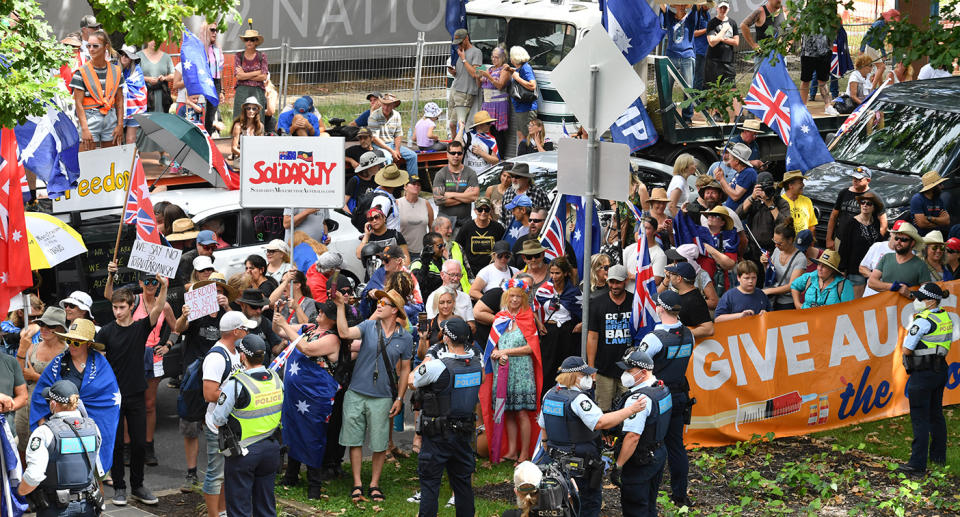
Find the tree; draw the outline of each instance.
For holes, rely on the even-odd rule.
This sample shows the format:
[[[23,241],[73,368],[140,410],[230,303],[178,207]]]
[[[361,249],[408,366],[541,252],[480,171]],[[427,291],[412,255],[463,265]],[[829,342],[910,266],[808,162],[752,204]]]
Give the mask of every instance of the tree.
[[[183,20],[192,16],[202,16],[210,23],[222,18],[225,13],[232,15],[237,24],[241,22],[239,15],[235,8],[239,0],[87,0],[105,31],[112,34],[122,34],[125,44],[141,46],[148,41],[179,41],[183,27]]]

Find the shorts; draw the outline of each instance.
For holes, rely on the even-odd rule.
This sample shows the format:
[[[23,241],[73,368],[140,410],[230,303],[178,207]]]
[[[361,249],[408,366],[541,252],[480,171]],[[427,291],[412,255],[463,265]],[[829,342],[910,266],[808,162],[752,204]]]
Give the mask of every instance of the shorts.
[[[203,421],[191,422],[179,417],[179,432],[184,438],[198,439],[202,431],[205,426]]]
[[[207,495],[219,495],[221,490],[224,477],[224,463],[225,459],[223,455],[219,450],[218,435],[210,430],[204,423],[203,430],[206,441],[206,449],[207,463],[205,471],[205,475],[202,488],[202,492]]]
[[[537,118],[537,110],[531,110],[524,112],[517,112],[511,106],[510,117],[510,128],[521,132],[526,138],[528,131],[528,125],[530,121]]]
[[[453,107],[464,107],[468,108],[472,107],[474,101],[475,95],[473,95],[458,91],[454,90],[452,95]]]
[[[830,75],[830,66],[831,54],[825,54],[827,55],[814,57],[801,56],[801,71],[800,78],[802,82],[807,82],[811,81],[815,71],[818,81],[825,81],[829,79]]]
[[[714,84],[718,78],[722,78],[724,82],[732,84],[736,81],[736,74],[733,62],[721,62],[707,58],[705,63],[704,70],[704,85]]]
[[[135,119],[131,117],[129,118],[125,118],[124,121],[124,126],[125,128],[130,127],[140,127],[140,126],[139,122]]]
[[[339,444],[346,447],[359,447],[363,445],[365,434],[369,434],[369,447],[374,452],[384,452],[388,447],[390,422],[389,412],[393,402],[391,398],[382,398],[366,396],[348,389],[344,396],[342,426],[339,436]]]
[[[854,286],[866,285],[867,281],[866,277],[858,273],[851,273],[846,275],[846,279]]]
[[[88,129],[92,135],[94,142],[110,142],[113,138],[113,133],[117,125],[116,109],[112,109],[105,115],[96,109],[85,109],[87,124]]]

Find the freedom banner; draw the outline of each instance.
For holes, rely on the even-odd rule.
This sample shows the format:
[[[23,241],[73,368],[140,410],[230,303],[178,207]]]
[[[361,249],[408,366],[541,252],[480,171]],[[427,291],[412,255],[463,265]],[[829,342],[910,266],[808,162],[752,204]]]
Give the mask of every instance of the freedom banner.
[[[714,336],[697,342],[686,374],[696,401],[684,440],[688,446],[722,446],[772,432],[778,437],[800,435],[907,414],[909,410],[906,388],[908,377],[902,365],[901,345],[915,313],[910,301],[895,293],[886,292],[841,304],[800,310],[778,311],[716,324]],[[944,405],[960,403],[960,352],[955,345],[947,356],[948,378],[943,401]],[[957,306],[960,281],[940,283],[951,295],[941,303],[954,322],[953,343],[960,339],[960,315]]]

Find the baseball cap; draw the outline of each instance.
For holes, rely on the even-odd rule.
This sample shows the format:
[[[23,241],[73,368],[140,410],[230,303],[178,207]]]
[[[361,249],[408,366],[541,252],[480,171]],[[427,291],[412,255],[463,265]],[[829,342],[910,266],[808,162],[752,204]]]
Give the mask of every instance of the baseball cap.
[[[361,127],[357,132],[357,137],[371,137],[372,133],[370,131],[367,127]]]
[[[518,491],[527,492],[535,491],[539,488],[543,475],[543,473],[537,465],[529,461],[524,461],[516,466],[514,471],[513,478],[514,484]]]
[[[456,30],[453,37],[452,44],[460,44],[468,37],[468,33],[467,29],[462,28]]]
[[[475,207],[485,206],[488,207],[492,208],[492,203],[490,199],[485,197],[480,197],[475,203]]]
[[[512,253],[511,247],[509,243],[501,240],[502,241],[498,241],[494,244],[493,251],[494,254],[508,253]]]
[[[384,258],[390,259],[399,258],[405,258],[402,250],[399,246],[393,245],[395,246],[388,246],[384,249],[382,254]]]
[[[63,309],[65,304],[71,304],[89,313],[90,311],[90,307],[93,303],[90,295],[82,291],[74,291],[66,298],[59,302],[59,306]]]
[[[461,319],[456,317],[447,320],[441,323],[441,328],[444,334],[454,342],[460,344],[466,343],[470,336],[470,330],[468,325]]]
[[[193,269],[196,271],[202,271],[208,269],[214,269],[213,262],[209,256],[199,255],[192,262]]]
[[[947,240],[945,244],[947,249],[955,251],[960,251],[960,238],[955,237],[951,237],[951,238]]]
[[[197,243],[203,245],[213,245],[217,244],[214,232],[210,230],[202,230],[197,234],[196,239]]]
[[[289,255],[289,247],[287,243],[282,240],[278,239],[272,239],[267,245],[265,249],[275,251],[280,251],[288,255]]]
[[[665,270],[669,272],[677,275],[689,282],[693,282],[697,276],[694,267],[688,262],[684,261],[666,267]]]
[[[377,91],[375,92],[368,93],[366,97],[365,97],[367,101],[369,101],[373,98],[377,98],[378,99],[382,96],[381,92]],[[365,129],[367,128],[362,128]]]
[[[617,264],[610,267],[607,276],[608,280],[621,281],[625,281],[627,277],[627,271],[626,267],[621,264]]]
[[[814,238],[812,233],[809,229],[805,229],[798,233],[796,239],[795,245],[801,252],[805,252],[810,246],[813,242]]]
[[[61,379],[57,381],[52,385],[43,389],[42,394],[43,398],[48,401],[52,400],[61,403],[66,404],[70,402],[70,397],[73,395],[79,395],[78,389],[74,383],[68,380]]]
[[[730,5],[728,1],[724,0],[720,0],[722,1],[718,2],[717,6],[718,10],[720,7],[727,7],[729,10]]]
[[[504,208],[507,210],[511,210],[517,207],[532,207],[533,205],[532,200],[525,194],[519,194],[514,197]]]
[[[219,323],[220,332],[226,332],[236,330],[242,327],[249,329],[253,329],[257,327],[257,323],[245,317],[244,313],[237,311],[229,311],[222,316]]]
[[[866,178],[868,179],[872,177],[872,170],[864,166],[857,166],[850,175],[856,179],[862,179]]]
[[[80,28],[102,28],[101,24],[99,23],[94,15],[89,14],[82,17],[80,23]]]
[[[666,310],[672,312],[677,312],[681,310],[682,306],[682,300],[679,294],[669,289],[667,289],[658,294],[657,304]]]
[[[337,269],[341,267],[343,263],[343,258],[337,251],[327,251],[319,256],[317,263],[320,271]]]

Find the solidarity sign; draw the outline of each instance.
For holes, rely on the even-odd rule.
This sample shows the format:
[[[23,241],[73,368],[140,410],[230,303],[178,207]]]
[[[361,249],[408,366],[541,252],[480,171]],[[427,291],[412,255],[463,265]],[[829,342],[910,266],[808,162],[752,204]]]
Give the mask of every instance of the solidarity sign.
[[[691,396],[697,399],[685,439],[686,445],[721,446],[773,431],[778,437],[805,434],[909,413],[906,386],[909,378],[902,365],[901,344],[915,315],[911,302],[895,293],[881,293],[866,298],[836,305],[792,311],[780,311],[717,324],[715,335],[696,344],[686,375],[691,384]],[[943,405],[960,403],[960,353],[955,345],[947,357],[949,371]],[[954,343],[960,338],[960,317],[957,306],[960,280],[942,284],[951,296],[941,304],[954,322]]]

